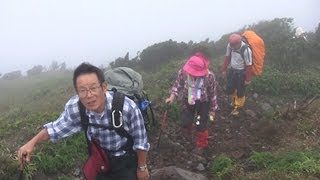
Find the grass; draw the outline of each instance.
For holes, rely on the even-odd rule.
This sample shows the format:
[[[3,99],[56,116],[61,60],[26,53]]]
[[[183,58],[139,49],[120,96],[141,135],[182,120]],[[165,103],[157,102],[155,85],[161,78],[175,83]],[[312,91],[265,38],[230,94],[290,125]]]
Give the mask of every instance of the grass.
[[[41,112],[52,111],[62,111],[61,103],[67,100],[74,92],[72,82],[72,78],[71,73],[60,73],[57,72],[53,73],[44,73],[38,76],[26,77],[19,79],[9,81],[0,79],[0,113],[6,112],[12,109],[19,108],[28,109],[34,112],[43,111]]]
[[[210,166],[210,170],[213,176],[217,179],[284,179],[316,179],[320,178],[320,151],[316,149],[311,151],[304,150],[300,151],[288,151],[280,153],[264,152],[252,152],[251,156],[247,160],[239,161],[233,160],[223,154],[214,159]],[[250,171],[244,171],[245,167],[248,162],[256,168]]]
[[[2,159],[0,167],[0,176],[6,179],[17,179],[18,173],[17,174],[18,164],[15,159],[15,155],[18,148],[20,146],[37,133],[44,123],[51,121],[57,118],[63,109],[63,104],[73,93],[71,77],[71,73],[45,73],[38,76],[28,77],[10,81],[0,80],[0,133],[1,140],[0,153],[0,159]],[[67,140],[63,140],[57,145],[53,145],[49,142],[39,146],[36,150],[33,159],[33,163],[27,166],[24,172],[26,178],[30,179],[37,173],[42,171],[48,173],[60,173],[74,168],[79,164],[83,164],[84,160],[87,156],[86,152],[86,143],[82,134]]]
[[[224,155],[219,155],[213,162],[210,167],[211,172],[218,180],[223,179],[231,176],[231,174],[235,167],[235,164],[233,160],[232,160],[228,157]]]
[[[301,97],[305,95],[320,94],[320,77],[317,71],[311,71],[313,70],[303,72],[283,73],[275,68],[269,68],[267,67],[264,72],[262,76],[254,78],[251,87],[253,89],[257,92],[271,96],[281,96],[283,97],[288,96],[292,98],[296,96]]]
[[[273,154],[269,152],[255,152],[250,156],[250,160],[260,169],[264,168],[270,171],[277,172],[286,172],[299,175],[302,174],[316,177],[320,179],[320,151],[313,150],[315,151],[292,151],[285,153],[277,154]]]
[[[9,112],[0,118],[0,137],[2,137],[0,149],[0,158],[5,159],[3,166],[4,165],[9,167],[0,167],[0,176],[7,177],[16,177],[18,164],[14,157],[18,147],[20,146],[37,133],[44,123],[56,119],[60,113],[54,113],[32,112],[21,109],[17,109]],[[83,133],[81,133],[70,138],[61,141],[57,144],[53,144],[50,142],[44,143],[37,148],[33,156],[32,164],[28,165],[24,173],[26,177],[32,177],[38,172],[62,174],[70,172],[70,170],[75,168],[84,162],[87,157],[86,146],[86,142]]]
[[[62,141],[57,145],[52,145],[52,143],[48,143],[44,144],[41,148],[37,150],[37,152],[34,157],[34,163],[37,164],[37,168],[42,171],[49,174],[56,173],[64,173],[66,174],[70,172],[70,169],[73,169],[75,165],[82,164],[84,163],[88,156],[87,151],[87,147],[85,139],[82,133]]]

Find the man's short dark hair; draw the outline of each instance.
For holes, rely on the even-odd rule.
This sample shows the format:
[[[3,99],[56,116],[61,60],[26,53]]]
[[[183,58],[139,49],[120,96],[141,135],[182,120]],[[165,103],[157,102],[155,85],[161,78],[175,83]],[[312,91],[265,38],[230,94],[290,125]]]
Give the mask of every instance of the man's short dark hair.
[[[76,81],[79,76],[85,74],[95,73],[97,76],[100,83],[101,84],[106,81],[105,80],[104,75],[101,69],[88,63],[85,62],[81,64],[74,70],[73,79],[73,84],[75,89],[77,88],[76,85]]]

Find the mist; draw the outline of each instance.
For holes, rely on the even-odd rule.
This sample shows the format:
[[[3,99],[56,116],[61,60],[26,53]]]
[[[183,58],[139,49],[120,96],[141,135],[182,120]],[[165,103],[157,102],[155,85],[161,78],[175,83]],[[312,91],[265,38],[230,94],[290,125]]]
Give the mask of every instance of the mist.
[[[294,18],[295,27],[302,27],[307,31],[314,31],[320,21],[320,14],[318,10],[320,2],[316,0],[284,0],[280,1],[272,0],[263,2],[251,0],[243,1],[236,1],[228,0],[220,1],[200,0],[196,1],[186,0],[177,0],[173,1],[165,0],[150,1],[146,0],[126,1],[104,1],[100,0],[88,1],[72,0],[68,1],[56,0],[58,1],[40,0],[23,1],[13,0],[1,0],[0,5],[0,59],[1,63],[0,70],[1,74],[17,70],[24,72],[36,65],[49,66],[52,61],[65,62],[68,67],[72,68],[85,61],[98,65],[106,65],[118,57],[122,57],[129,51],[131,59],[140,51],[153,44],[171,39],[175,41],[191,41],[198,42],[206,39],[217,40],[223,35],[259,21],[285,17]]]

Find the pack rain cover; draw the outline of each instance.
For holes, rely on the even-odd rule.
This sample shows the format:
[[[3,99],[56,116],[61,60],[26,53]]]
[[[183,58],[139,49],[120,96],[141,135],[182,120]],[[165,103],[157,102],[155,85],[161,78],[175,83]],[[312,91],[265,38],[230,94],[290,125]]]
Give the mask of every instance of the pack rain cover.
[[[257,76],[262,74],[264,62],[265,54],[265,45],[263,39],[259,36],[253,31],[247,30],[241,35],[244,36],[246,38],[252,51],[253,64],[252,67],[252,74]]]
[[[132,96],[137,95],[141,97],[143,97],[143,83],[142,76],[137,72],[130,68],[126,67],[115,67],[117,68],[110,69],[106,71],[105,71],[104,75],[107,82],[108,88],[108,90],[111,90],[112,88],[116,88],[116,90],[128,96]]]

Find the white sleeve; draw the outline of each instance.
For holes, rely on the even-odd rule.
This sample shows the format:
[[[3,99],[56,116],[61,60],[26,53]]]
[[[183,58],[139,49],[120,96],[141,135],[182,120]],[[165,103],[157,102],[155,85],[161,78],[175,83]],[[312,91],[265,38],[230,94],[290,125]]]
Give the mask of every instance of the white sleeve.
[[[243,53],[244,58],[246,66],[248,66],[252,65],[252,52],[250,48],[246,48]]]
[[[226,51],[226,56],[230,56],[231,52],[231,48],[229,43],[228,43]]]

